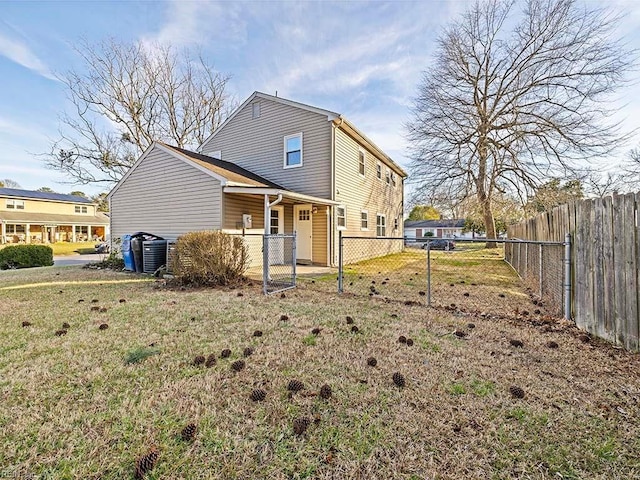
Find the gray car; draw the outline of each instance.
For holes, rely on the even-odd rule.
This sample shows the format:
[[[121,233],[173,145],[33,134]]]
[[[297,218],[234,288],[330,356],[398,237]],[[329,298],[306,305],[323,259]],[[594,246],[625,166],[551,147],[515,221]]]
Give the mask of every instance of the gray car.
[[[449,240],[441,239],[432,239],[424,243],[421,248],[426,250],[428,245],[431,250],[455,250],[455,242]]]

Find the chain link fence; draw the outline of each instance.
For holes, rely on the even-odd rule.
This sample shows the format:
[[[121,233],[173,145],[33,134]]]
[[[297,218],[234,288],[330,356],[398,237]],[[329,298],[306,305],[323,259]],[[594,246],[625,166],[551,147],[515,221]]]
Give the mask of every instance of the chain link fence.
[[[352,295],[365,295],[385,300],[402,302],[408,305],[426,305],[458,311],[506,316],[562,315],[562,297],[563,279],[562,244],[547,244],[540,249],[538,245],[529,247],[531,252],[528,257],[517,257],[517,246],[514,260],[514,249],[508,241],[498,240],[493,248],[487,248],[486,240],[457,239],[447,240],[437,239],[406,245],[403,238],[379,238],[341,237],[341,266],[338,276],[338,290]],[[527,275],[518,274],[524,266],[527,262]],[[534,255],[534,250],[543,256],[537,261]],[[369,257],[363,260],[349,261],[359,256]]]
[[[263,289],[265,294],[270,294],[296,287],[296,235],[295,234],[284,234],[264,235],[263,240]]]

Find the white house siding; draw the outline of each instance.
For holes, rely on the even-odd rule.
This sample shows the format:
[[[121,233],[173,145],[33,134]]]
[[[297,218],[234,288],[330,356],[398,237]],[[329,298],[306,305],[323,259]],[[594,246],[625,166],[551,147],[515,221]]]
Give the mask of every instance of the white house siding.
[[[168,238],[174,238],[191,231],[221,229],[221,186],[219,181],[194,167],[156,148],[152,150],[121,184],[111,197],[111,234],[114,239],[126,234],[142,231]]]
[[[260,117],[253,120],[251,102],[234,116],[203,148],[202,154],[210,155],[220,150],[223,160],[237,164],[290,190],[305,194],[329,199],[331,187],[330,167],[331,153],[331,125],[326,116],[299,108],[260,98]],[[303,167],[283,169],[284,159],[284,136],[303,132]]]
[[[346,206],[347,228],[343,232],[344,236],[376,237],[376,214],[384,214],[386,218],[386,237],[403,237],[403,178],[396,172],[396,186],[386,184],[385,175],[389,166],[361,146],[352,138],[340,129],[336,127],[335,132],[336,194],[335,199]],[[345,250],[345,262],[350,262],[402,250],[402,242],[372,241],[361,245],[361,249]],[[359,152],[361,148],[365,150],[365,177],[359,174]],[[361,213],[365,209],[368,213],[368,230],[361,230]],[[376,165],[379,161],[382,165],[382,180],[377,179]],[[337,231],[334,206],[332,221],[335,236]],[[398,228],[394,230],[394,219],[397,219]]]

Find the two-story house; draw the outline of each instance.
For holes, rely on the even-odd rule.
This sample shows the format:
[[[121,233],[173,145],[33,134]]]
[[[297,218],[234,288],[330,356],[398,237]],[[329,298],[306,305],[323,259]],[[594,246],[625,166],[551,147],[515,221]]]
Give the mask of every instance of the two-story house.
[[[36,191],[7,188],[0,188],[0,243],[54,243],[60,241],[90,241],[97,238],[105,239],[109,232],[109,220],[107,216],[97,211],[97,207],[88,199],[78,196]]]
[[[405,171],[343,116],[337,113],[255,91],[202,145],[197,153],[158,143],[153,144],[110,192],[111,230],[114,237],[137,231],[145,231],[169,238],[194,230],[221,230],[233,233],[296,233],[298,262],[330,265],[338,263],[338,234],[368,237],[402,237]],[[362,258],[369,256],[367,252],[359,252]]]

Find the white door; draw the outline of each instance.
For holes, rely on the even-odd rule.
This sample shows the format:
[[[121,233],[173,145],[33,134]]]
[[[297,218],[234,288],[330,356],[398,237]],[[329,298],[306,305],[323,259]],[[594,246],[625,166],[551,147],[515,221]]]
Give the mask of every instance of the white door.
[[[269,231],[269,235],[284,234],[284,207],[280,206],[270,207]],[[269,265],[282,265],[284,262],[284,238],[272,238],[269,241]]]
[[[311,263],[312,259],[312,205],[294,205],[294,230],[296,231],[297,241],[297,260],[302,263]]]

